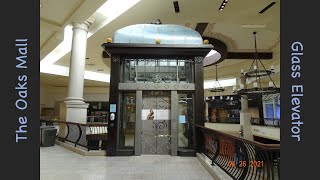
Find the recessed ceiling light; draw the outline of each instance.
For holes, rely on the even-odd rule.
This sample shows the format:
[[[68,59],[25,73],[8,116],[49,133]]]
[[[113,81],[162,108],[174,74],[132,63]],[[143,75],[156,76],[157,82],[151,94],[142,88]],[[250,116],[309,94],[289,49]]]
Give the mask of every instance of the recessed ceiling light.
[[[222,2],[219,9],[220,10],[224,9],[224,8],[226,5],[228,1],[229,0],[226,0],[222,1]]]
[[[88,57],[85,59],[90,59]]]

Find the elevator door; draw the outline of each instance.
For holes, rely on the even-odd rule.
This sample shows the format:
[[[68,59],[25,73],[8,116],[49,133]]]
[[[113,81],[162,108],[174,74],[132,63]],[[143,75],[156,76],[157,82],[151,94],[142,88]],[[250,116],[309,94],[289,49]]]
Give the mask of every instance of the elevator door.
[[[142,148],[142,154],[161,154],[166,155],[171,154],[171,111],[170,113],[171,108],[171,104],[170,91],[147,91],[143,93],[142,122],[142,130],[141,134],[142,138],[141,144]]]

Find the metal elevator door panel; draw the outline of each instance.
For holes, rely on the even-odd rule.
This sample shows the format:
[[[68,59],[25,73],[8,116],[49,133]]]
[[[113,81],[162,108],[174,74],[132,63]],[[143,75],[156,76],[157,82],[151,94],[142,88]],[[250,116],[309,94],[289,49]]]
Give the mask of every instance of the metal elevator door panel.
[[[141,142],[142,150],[142,154],[160,154],[167,155],[171,154],[171,111],[170,113],[171,108],[171,104],[170,91],[147,91],[143,92],[143,96],[142,119],[141,118],[142,123]]]

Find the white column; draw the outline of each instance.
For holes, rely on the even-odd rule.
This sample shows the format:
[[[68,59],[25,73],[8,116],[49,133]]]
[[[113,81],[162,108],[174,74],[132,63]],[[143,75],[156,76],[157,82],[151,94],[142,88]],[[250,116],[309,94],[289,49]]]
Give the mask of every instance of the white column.
[[[66,115],[66,121],[73,122],[82,123],[86,123],[87,112],[88,104],[84,103],[83,95],[85,63],[86,53],[87,37],[88,29],[90,25],[89,21],[81,24],[79,23],[73,23],[73,32],[72,43],[70,63],[69,72],[69,79],[68,96],[65,100],[67,110]]]
[[[249,111],[248,110],[248,99],[246,96],[242,96],[241,99],[241,103],[240,120],[240,124],[243,130],[243,136],[245,139],[252,140],[253,142],[253,138],[251,124],[250,119],[251,121],[251,115]],[[240,83],[244,85],[244,88],[248,88],[246,86],[246,78],[243,74],[240,78]]]

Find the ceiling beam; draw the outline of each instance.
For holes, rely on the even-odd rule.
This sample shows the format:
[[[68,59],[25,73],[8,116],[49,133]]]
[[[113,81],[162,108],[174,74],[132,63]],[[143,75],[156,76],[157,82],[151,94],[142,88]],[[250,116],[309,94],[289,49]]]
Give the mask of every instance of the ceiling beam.
[[[228,52],[227,55],[226,59],[255,59],[255,52]],[[273,53],[271,52],[260,52],[257,57],[259,58],[257,59],[266,60],[271,60],[273,57]]]
[[[102,51],[102,57],[105,58],[110,58],[109,54],[105,51]]]
[[[208,23],[197,23],[197,25],[195,29],[198,33],[199,31],[199,33],[202,37],[203,32],[204,32],[208,25]]]
[[[42,25],[50,28],[54,30],[55,31],[56,31],[60,30],[62,26],[59,24],[50,20],[42,18],[40,18],[40,23],[41,27]]]

